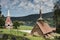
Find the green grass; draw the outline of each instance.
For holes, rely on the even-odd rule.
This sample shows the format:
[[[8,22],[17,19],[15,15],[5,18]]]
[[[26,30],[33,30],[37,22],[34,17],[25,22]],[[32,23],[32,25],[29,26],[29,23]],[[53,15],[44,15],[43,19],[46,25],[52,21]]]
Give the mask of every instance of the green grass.
[[[11,36],[12,38],[13,35],[17,37],[15,38],[18,40],[24,40],[22,39],[27,38],[29,40],[46,40],[44,38],[40,36],[41,37],[36,36],[32,36],[29,34],[24,32],[18,31],[17,30],[17,29],[13,29],[9,30],[10,29],[0,29],[0,34],[7,34]],[[31,26],[20,26],[18,29],[18,30],[32,30],[33,27]]]
[[[9,40],[10,38],[15,36],[17,40],[21,40],[25,39],[32,40],[46,40],[41,36],[32,36],[29,34],[24,32],[16,31],[15,30],[17,29],[10,29],[12,30],[6,29],[0,29],[0,31],[3,31],[1,32],[0,33],[1,34],[8,34],[10,36]],[[2,40],[1,38],[0,40]],[[47,40],[49,40],[48,38]],[[54,38],[54,40],[55,40],[55,39]]]
[[[31,26],[24,26],[26,25],[22,26],[22,25],[17,29],[24,30],[32,30],[33,27]]]
[[[45,40],[43,37],[39,36],[32,36],[29,34],[24,32],[16,31],[15,30],[17,29],[10,29],[12,30],[6,29],[0,29],[0,31],[3,31],[1,32],[0,33],[1,34],[7,34],[11,37],[13,37],[13,34],[15,36],[17,40],[23,40],[25,38],[29,40]]]
[[[12,30],[6,29],[0,29],[0,31],[3,31],[1,32],[0,33],[1,34],[8,34],[12,36],[12,35],[17,36],[17,38],[16,36],[17,40],[21,40],[25,38],[29,39],[30,40],[44,40],[44,38],[40,37],[29,36],[28,33],[18,31],[14,31],[17,29],[10,29]],[[22,37],[22,38],[21,39],[21,37]]]
[[[46,40],[42,37],[39,37],[29,36],[25,36],[31,40]]]
[[[24,32],[17,31],[17,29],[9,29],[11,30],[7,29],[0,29],[0,31],[3,31],[1,32],[0,33],[1,34],[10,34],[18,36],[24,36],[22,35],[26,33]]]

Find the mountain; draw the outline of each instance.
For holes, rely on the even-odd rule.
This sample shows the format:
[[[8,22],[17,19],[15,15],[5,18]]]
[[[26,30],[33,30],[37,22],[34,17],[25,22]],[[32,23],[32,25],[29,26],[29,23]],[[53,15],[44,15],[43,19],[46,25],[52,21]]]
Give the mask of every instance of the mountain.
[[[38,14],[31,14],[31,15],[20,17],[11,17],[12,20],[15,21],[13,20],[24,21],[35,21],[41,16]],[[53,16],[53,12],[48,12],[50,13],[46,13],[42,14],[43,18],[52,18]]]
[[[24,25],[26,25],[31,26],[35,24],[37,20],[40,16],[40,14],[31,14],[31,15],[20,17],[11,17],[12,22],[13,21],[18,20],[16,21],[21,21],[25,23]],[[48,12],[50,13],[46,13],[42,14],[42,15],[45,20],[49,19],[49,20],[54,17],[52,16],[54,15],[53,12]],[[50,21],[49,21],[49,22],[53,23]]]

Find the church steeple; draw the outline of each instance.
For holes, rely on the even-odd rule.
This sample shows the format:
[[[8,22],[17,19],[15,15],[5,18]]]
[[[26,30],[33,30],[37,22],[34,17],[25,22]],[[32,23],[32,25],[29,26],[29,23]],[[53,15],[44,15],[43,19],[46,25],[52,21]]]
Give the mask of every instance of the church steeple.
[[[40,8],[40,17],[42,17],[42,13]]]
[[[10,16],[10,11],[8,9],[8,15],[6,16]]]
[[[42,17],[42,13],[40,8],[40,18],[37,20],[44,20]]]

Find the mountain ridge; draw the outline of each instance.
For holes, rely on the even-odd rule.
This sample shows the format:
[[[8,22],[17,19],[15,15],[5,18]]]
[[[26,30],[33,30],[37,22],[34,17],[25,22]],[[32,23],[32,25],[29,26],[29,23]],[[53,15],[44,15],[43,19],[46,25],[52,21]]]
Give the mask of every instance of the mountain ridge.
[[[12,20],[15,21],[13,20],[24,21],[32,21],[32,20],[36,21],[40,16],[40,14],[31,14],[31,15],[20,17],[11,17]],[[50,13],[46,13],[42,14],[43,18],[53,18],[53,14],[54,16],[53,12],[48,12]]]

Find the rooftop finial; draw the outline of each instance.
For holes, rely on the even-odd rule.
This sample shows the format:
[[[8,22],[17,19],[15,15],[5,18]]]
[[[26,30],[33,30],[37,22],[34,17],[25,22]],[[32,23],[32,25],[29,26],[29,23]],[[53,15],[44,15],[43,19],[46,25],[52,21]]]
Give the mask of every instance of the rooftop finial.
[[[44,20],[42,17],[41,7],[40,10],[40,18],[37,20]]]
[[[41,8],[40,10],[40,17],[42,17]]]

